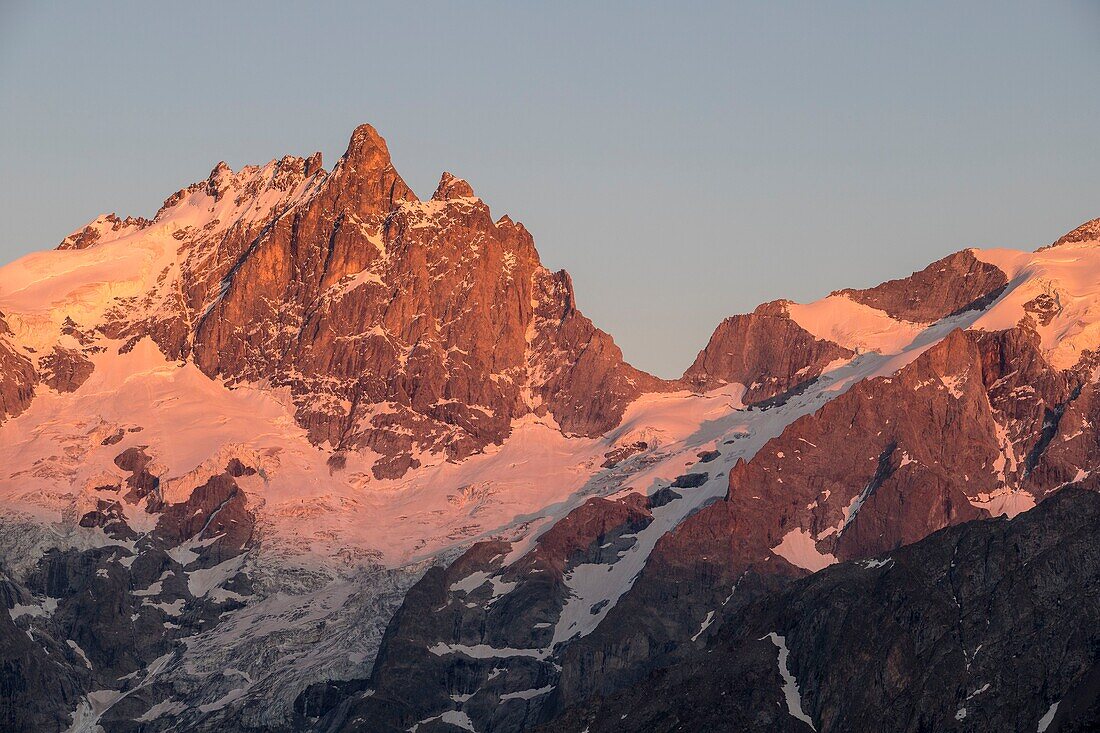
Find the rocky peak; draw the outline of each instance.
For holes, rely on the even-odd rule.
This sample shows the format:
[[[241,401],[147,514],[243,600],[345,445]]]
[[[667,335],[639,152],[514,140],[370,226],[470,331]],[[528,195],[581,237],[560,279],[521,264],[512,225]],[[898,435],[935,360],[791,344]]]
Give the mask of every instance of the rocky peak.
[[[228,164],[224,161],[219,161],[212,170],[208,177],[206,187],[207,193],[216,200],[220,199],[234,178],[234,173]]]
[[[444,172],[438,185],[431,198],[432,201],[445,201],[466,198],[471,198],[475,197],[474,191],[467,181],[456,177],[448,172]]]
[[[318,172],[323,170],[323,159],[321,151],[316,151],[305,160],[304,174],[307,178]]]
[[[276,162],[272,171],[270,185],[281,191],[291,191],[300,183],[318,173],[323,173],[320,163],[320,153],[316,153],[308,159],[304,159],[300,157],[287,155]]]
[[[372,169],[381,170],[391,166],[391,160],[387,145],[384,139],[373,126],[367,123],[363,123],[356,127],[353,131],[343,158],[350,165],[360,166],[366,169]]]
[[[885,312],[896,319],[918,323],[930,323],[952,314],[983,307],[997,298],[1009,282],[1005,273],[995,266],[977,259],[970,250],[963,250],[944,257],[908,277],[889,281],[869,289],[847,289],[836,291],[832,295],[841,295],[862,304]]]
[[[780,300],[759,305],[753,313],[728,317],[717,327],[707,345],[682,378],[695,389],[708,390],[729,383],[741,383],[747,388],[742,401],[750,404],[775,397],[819,376],[830,363],[855,356],[853,352],[832,342],[816,338],[789,317],[788,301]]]
[[[549,412],[564,433],[596,436],[617,425],[627,405],[642,392],[663,389],[668,385],[625,364],[617,345],[577,310],[569,276],[544,269],[527,230],[507,218],[495,223],[468,183],[445,172],[430,205],[417,200],[393,166],[386,143],[370,125],[361,126],[352,134],[347,151],[329,176],[305,177],[320,160],[287,157],[266,168],[244,168],[230,184],[236,192],[211,208],[210,224],[178,232],[189,261],[183,266],[185,309],[171,322],[108,329],[114,336],[132,339],[151,331],[164,352],[178,358],[189,356],[207,375],[291,387],[301,424],[315,441],[346,450],[371,449],[382,456],[374,475],[393,478],[420,464],[411,456],[420,450],[460,459],[508,436],[513,419]],[[286,196],[274,207],[254,207],[274,187]],[[220,185],[228,174],[220,165],[210,177]]]
[[[130,217],[120,218],[114,213],[109,213],[101,216],[83,228],[67,236],[56,248],[62,250],[83,249],[98,243],[106,232],[120,232],[128,230],[139,230],[149,225],[150,221],[142,217]]]
[[[1100,242],[1100,218],[1096,218],[1081,225],[1063,236],[1047,247],[1041,248],[1044,249],[1069,244],[1076,244],[1094,242]]]
[[[386,142],[370,124],[362,124],[353,131],[346,151],[337,165],[330,183],[349,201],[357,216],[386,215],[399,201],[417,201],[418,199],[394,168]]]

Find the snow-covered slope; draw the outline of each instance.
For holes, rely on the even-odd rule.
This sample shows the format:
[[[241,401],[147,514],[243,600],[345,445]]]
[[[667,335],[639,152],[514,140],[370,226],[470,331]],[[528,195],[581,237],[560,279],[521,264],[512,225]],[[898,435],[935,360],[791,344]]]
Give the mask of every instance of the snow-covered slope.
[[[421,671],[525,649],[520,667],[507,662],[468,707],[450,696],[420,706],[410,722],[495,720],[479,704],[522,705],[534,715],[570,673],[568,655],[625,627],[664,569],[694,563],[669,549],[717,558],[717,545],[691,544],[700,525],[724,548],[754,541],[784,574],[814,570],[871,546],[858,528],[880,518],[869,480],[786,508],[807,486],[743,478],[757,470],[812,484],[796,465],[815,419],[853,409],[883,434],[873,402],[926,388],[961,403],[993,447],[960,490],[966,513],[1024,511],[1049,490],[1094,470],[1091,434],[1094,353],[1100,341],[1100,242],[1091,223],[1040,252],[965,249],[908,278],[865,290],[845,290],[809,305],[780,300],[724,322],[683,380],[662,381],[626,365],[613,341],[576,310],[569,276],[542,268],[528,232],[506,216],[495,220],[467,183],[446,173],[431,200],[422,201],[401,181],[377,132],[363,125],[331,173],[316,155],[232,170],[220,163],[207,179],[172,195],[153,219],[100,217],[51,249],[0,267],[0,594],[9,610],[0,633],[21,649],[12,664],[53,692],[24,719],[43,729],[107,730],[141,718],[151,729],[269,730],[312,725],[313,683],[367,678],[394,610],[405,603],[388,638]],[[760,527],[776,517],[792,524],[766,537],[712,516],[735,499],[759,502]],[[709,589],[682,609],[695,643],[720,611]],[[892,471],[916,472],[920,446],[901,446],[879,461]],[[885,448],[866,445],[849,440],[861,463],[836,472],[860,478]],[[1031,360],[1015,373],[986,364],[1011,353]],[[419,613],[429,617],[413,639],[392,630]],[[443,584],[431,607],[409,608],[436,581]],[[989,384],[952,369],[964,362],[999,380]],[[930,520],[906,524],[904,537],[936,528]],[[936,433],[922,422],[902,436]]]

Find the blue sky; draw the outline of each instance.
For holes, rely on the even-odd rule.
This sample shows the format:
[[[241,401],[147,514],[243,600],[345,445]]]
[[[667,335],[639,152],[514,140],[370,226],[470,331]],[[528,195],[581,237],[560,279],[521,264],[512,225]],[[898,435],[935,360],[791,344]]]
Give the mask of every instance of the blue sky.
[[[941,255],[968,246],[1037,247],[1100,213],[1100,1],[960,2],[490,3],[40,3],[0,0],[0,262],[49,246],[101,212],[152,216],[165,196],[206,174],[221,158],[236,166],[320,149],[331,166],[356,123],[371,121],[387,139],[397,167],[418,194],[429,195],[443,169],[468,179],[497,215],[507,213],[529,226],[546,265],[571,271],[582,311],[615,336],[630,362],[664,376],[676,376],[690,363],[720,319],[774,298],[815,299],[844,286],[866,286],[916,270]]]

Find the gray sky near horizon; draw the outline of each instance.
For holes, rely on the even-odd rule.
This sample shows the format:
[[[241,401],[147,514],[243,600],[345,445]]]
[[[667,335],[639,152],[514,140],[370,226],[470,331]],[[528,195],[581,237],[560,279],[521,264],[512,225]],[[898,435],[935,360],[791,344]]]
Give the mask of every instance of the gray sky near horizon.
[[[580,308],[619,342],[629,362],[663,376],[676,376],[689,365],[721,318],[779,297],[810,301],[838,288],[867,286],[909,273],[946,254],[967,246],[1038,248],[1100,212],[1100,1],[1084,0],[946,2],[503,3],[83,3],[0,2],[0,263],[49,246],[102,212],[151,216],[170,193],[205,176],[219,159],[238,166],[320,149],[331,167],[356,124],[369,121],[387,138],[396,167],[419,195],[429,196],[444,169],[469,180],[496,215],[508,213],[531,229],[545,265],[572,273]]]

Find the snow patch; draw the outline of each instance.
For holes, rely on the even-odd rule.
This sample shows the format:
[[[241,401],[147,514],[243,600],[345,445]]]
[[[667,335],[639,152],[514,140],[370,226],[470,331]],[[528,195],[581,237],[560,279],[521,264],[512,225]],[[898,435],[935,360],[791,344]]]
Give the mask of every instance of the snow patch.
[[[514,692],[502,694],[499,698],[501,702],[514,699],[527,700],[550,693],[554,689],[555,685],[549,685],[544,687],[535,689],[530,689]]]
[[[15,604],[9,609],[9,613],[12,620],[15,620],[24,615],[34,617],[48,618],[56,611],[58,604],[58,599],[49,597],[45,597],[41,604]]]
[[[691,637],[691,641],[696,641],[712,624],[716,613],[711,609],[701,624],[700,629]]]
[[[454,726],[467,731],[476,732],[472,722],[468,715],[464,712],[456,710],[451,710],[429,718],[420,721],[408,729],[408,733],[415,733],[419,730],[420,726],[437,720]]]
[[[1055,717],[1060,701],[1052,704],[1045,714],[1040,719],[1038,722],[1037,733],[1045,733]]]
[[[837,559],[831,554],[823,554],[817,549],[815,540],[810,532],[802,529],[794,529],[786,534],[780,544],[770,549],[774,554],[783,558],[793,565],[814,572],[836,563]]]
[[[221,585],[237,575],[244,563],[247,554],[242,554],[219,563],[211,568],[187,571],[189,592],[196,598],[204,597],[213,589]]]
[[[779,672],[784,682],[783,691],[789,712],[791,716],[808,724],[812,730],[816,730],[810,717],[803,712],[798,683],[788,668],[789,653],[784,636],[779,635],[774,631],[759,640],[770,639],[778,650],[778,664]]]
[[[79,645],[78,643],[71,639],[66,641],[66,644],[80,657],[88,669],[93,669],[93,666],[83,649]]]
[[[913,342],[924,329],[922,325],[894,319],[885,312],[854,301],[843,295],[831,295],[823,299],[809,304],[789,303],[788,308],[789,315],[797,324],[817,338],[833,342],[858,353],[873,352],[896,355]]]
[[[437,656],[444,656],[452,654],[461,654],[468,657],[478,659],[512,657],[528,657],[541,660],[549,656],[550,649],[522,649],[506,647],[502,648],[493,647],[486,644],[468,645],[439,642],[428,649],[431,653]]]

